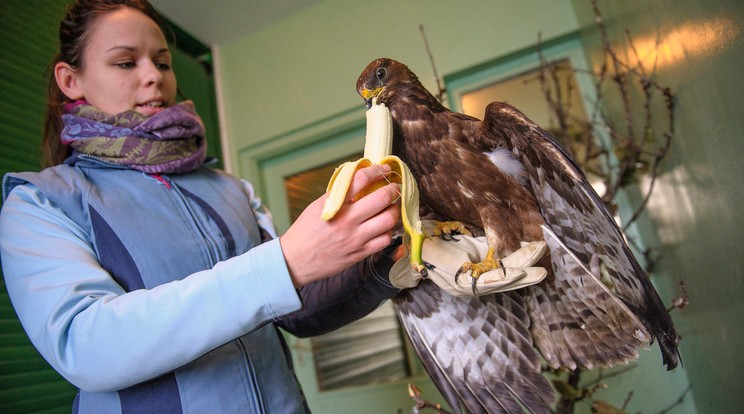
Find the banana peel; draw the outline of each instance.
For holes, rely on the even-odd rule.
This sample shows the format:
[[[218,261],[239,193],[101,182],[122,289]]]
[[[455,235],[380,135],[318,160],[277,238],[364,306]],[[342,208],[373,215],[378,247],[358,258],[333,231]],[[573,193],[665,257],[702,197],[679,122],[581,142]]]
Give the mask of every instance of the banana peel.
[[[416,271],[422,273],[426,272],[421,253],[425,237],[422,228],[422,223],[419,216],[419,196],[417,184],[407,165],[397,156],[392,155],[392,119],[389,109],[383,104],[378,104],[374,100],[372,105],[366,114],[366,126],[364,157],[357,160],[344,163],[337,167],[329,181],[327,188],[328,197],[322,211],[322,219],[327,221],[332,219],[338,212],[344,203],[354,175],[358,169],[374,165],[391,165],[392,173],[388,175],[387,180],[400,184],[401,192],[401,218],[404,229],[410,238],[409,254],[411,267]],[[351,201],[356,201],[388,183],[381,181],[368,187],[354,197]]]

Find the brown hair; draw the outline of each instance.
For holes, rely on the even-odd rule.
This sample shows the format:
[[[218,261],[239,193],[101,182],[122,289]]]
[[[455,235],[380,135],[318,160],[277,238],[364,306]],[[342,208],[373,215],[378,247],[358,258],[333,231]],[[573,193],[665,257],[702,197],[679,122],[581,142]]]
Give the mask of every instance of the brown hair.
[[[61,143],[60,136],[63,126],[61,118],[63,111],[63,106],[70,101],[58,87],[54,74],[54,68],[57,63],[64,62],[68,64],[75,70],[81,70],[83,61],[83,56],[88,40],[88,30],[97,18],[107,13],[126,7],[134,9],[141,12],[152,19],[161,29],[165,33],[169,33],[162,18],[147,0],[78,0],[66,7],[66,14],[59,27],[59,52],[53,60],[47,72],[47,87],[48,93],[42,140],[42,167],[44,168],[62,163],[70,155],[71,149]]]

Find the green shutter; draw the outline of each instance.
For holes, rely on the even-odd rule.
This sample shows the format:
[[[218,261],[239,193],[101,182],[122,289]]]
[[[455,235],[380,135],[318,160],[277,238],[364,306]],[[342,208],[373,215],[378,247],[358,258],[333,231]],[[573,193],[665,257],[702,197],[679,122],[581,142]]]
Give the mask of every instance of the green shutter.
[[[57,48],[56,27],[63,12],[64,4],[57,0],[7,1],[3,0],[0,4],[0,81],[0,139],[2,143],[2,151],[0,155],[0,172],[38,170],[40,165],[40,144],[44,109],[46,100],[43,82],[43,76]]]
[[[12,1],[0,0],[0,97],[0,175],[12,171],[38,171],[40,167],[40,146],[43,117],[46,99],[43,77],[57,49],[56,29],[64,9],[64,2],[57,0]],[[11,305],[3,280],[0,287],[0,412],[7,413],[70,413],[76,389],[51,368],[31,344],[21,326]]]
[[[58,48],[57,31],[67,0],[0,0],[0,176],[8,172],[40,170],[40,146],[46,95],[43,79],[49,64]],[[0,280],[0,413],[70,413],[76,389],[51,368],[31,344],[20,324],[9,300],[4,280]],[[179,85],[188,99],[193,99],[206,124],[210,145],[210,155],[220,155],[213,85],[210,70],[198,62],[193,49],[184,52],[174,51],[177,56],[174,64],[177,74],[181,66],[184,70],[184,77],[179,76]],[[193,39],[180,42],[202,53],[206,48]],[[178,44],[184,33],[176,30]],[[198,60],[206,59],[202,55]]]

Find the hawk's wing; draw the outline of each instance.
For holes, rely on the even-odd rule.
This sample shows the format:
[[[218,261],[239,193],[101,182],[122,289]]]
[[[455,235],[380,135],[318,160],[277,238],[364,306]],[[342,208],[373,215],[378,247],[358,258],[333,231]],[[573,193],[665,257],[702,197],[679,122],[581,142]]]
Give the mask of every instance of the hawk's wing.
[[[552,388],[540,372],[540,359],[534,348],[529,330],[530,321],[526,310],[527,304],[522,296],[513,292],[477,297],[455,297],[444,292],[431,281],[423,280],[416,288],[407,290],[394,299],[399,317],[427,371],[452,408],[457,412],[461,412],[459,400],[464,404],[468,412],[508,413],[521,412],[525,408],[533,412],[550,412],[549,407],[553,400]]]
[[[602,201],[592,188],[575,162],[553,138],[516,109],[507,104],[496,102],[488,105],[482,127],[482,140],[479,144],[493,149],[505,143],[524,165],[528,181],[547,226],[545,235],[550,249],[555,281],[548,280],[533,288],[532,307],[533,321],[557,316],[560,325],[572,325],[574,332],[569,333],[563,328],[563,342],[570,349],[581,346],[582,339],[589,340],[595,350],[587,349],[585,355],[591,365],[606,365],[627,360],[626,351],[611,352],[618,347],[634,347],[659,339],[665,365],[670,369],[676,366],[678,358],[677,349],[678,338],[669,315],[648,278],[629,249],[619,228]],[[533,326],[534,339],[541,351],[545,351],[539,330],[544,327],[546,338],[560,339],[549,329],[550,319]],[[580,358],[559,358],[563,366],[572,366],[566,361],[575,360],[579,366],[584,366]]]
[[[539,351],[552,368],[589,368],[629,361],[637,357],[637,348],[648,345],[655,337],[659,340],[666,364],[671,368],[677,363],[677,337],[666,309],[625,243],[621,231],[578,167],[552,137],[511,106],[495,103],[488,106],[480,137],[468,137],[467,144],[485,153],[508,147],[524,166],[527,179],[545,221],[543,232],[550,251],[550,262],[546,257],[540,265],[550,268],[549,276],[539,284],[515,291],[470,298],[454,297],[442,291],[431,282],[423,281],[418,287],[405,291],[395,300],[400,319],[427,371],[450,405],[459,412],[458,398],[470,412],[549,412],[553,397],[551,387],[541,373]]]

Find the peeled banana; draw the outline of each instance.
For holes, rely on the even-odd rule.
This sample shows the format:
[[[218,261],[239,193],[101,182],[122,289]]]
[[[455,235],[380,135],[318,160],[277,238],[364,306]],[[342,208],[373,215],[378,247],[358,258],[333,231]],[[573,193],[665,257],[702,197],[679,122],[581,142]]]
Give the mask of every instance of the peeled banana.
[[[389,109],[383,104],[378,104],[374,102],[366,114],[366,128],[364,157],[357,160],[345,163],[336,168],[327,186],[328,197],[324,205],[322,213],[322,219],[327,221],[332,219],[342,206],[356,170],[372,165],[389,164],[392,168],[392,173],[388,175],[388,181],[400,184],[401,190],[401,210],[402,222],[404,229],[410,238],[409,254],[412,268],[418,272],[425,272],[421,253],[423,242],[425,237],[422,231],[422,225],[419,215],[419,194],[415,180],[409,169],[401,159],[391,154],[393,134],[392,127],[392,120]],[[385,185],[385,181],[381,181],[367,188],[353,199],[355,201]]]

